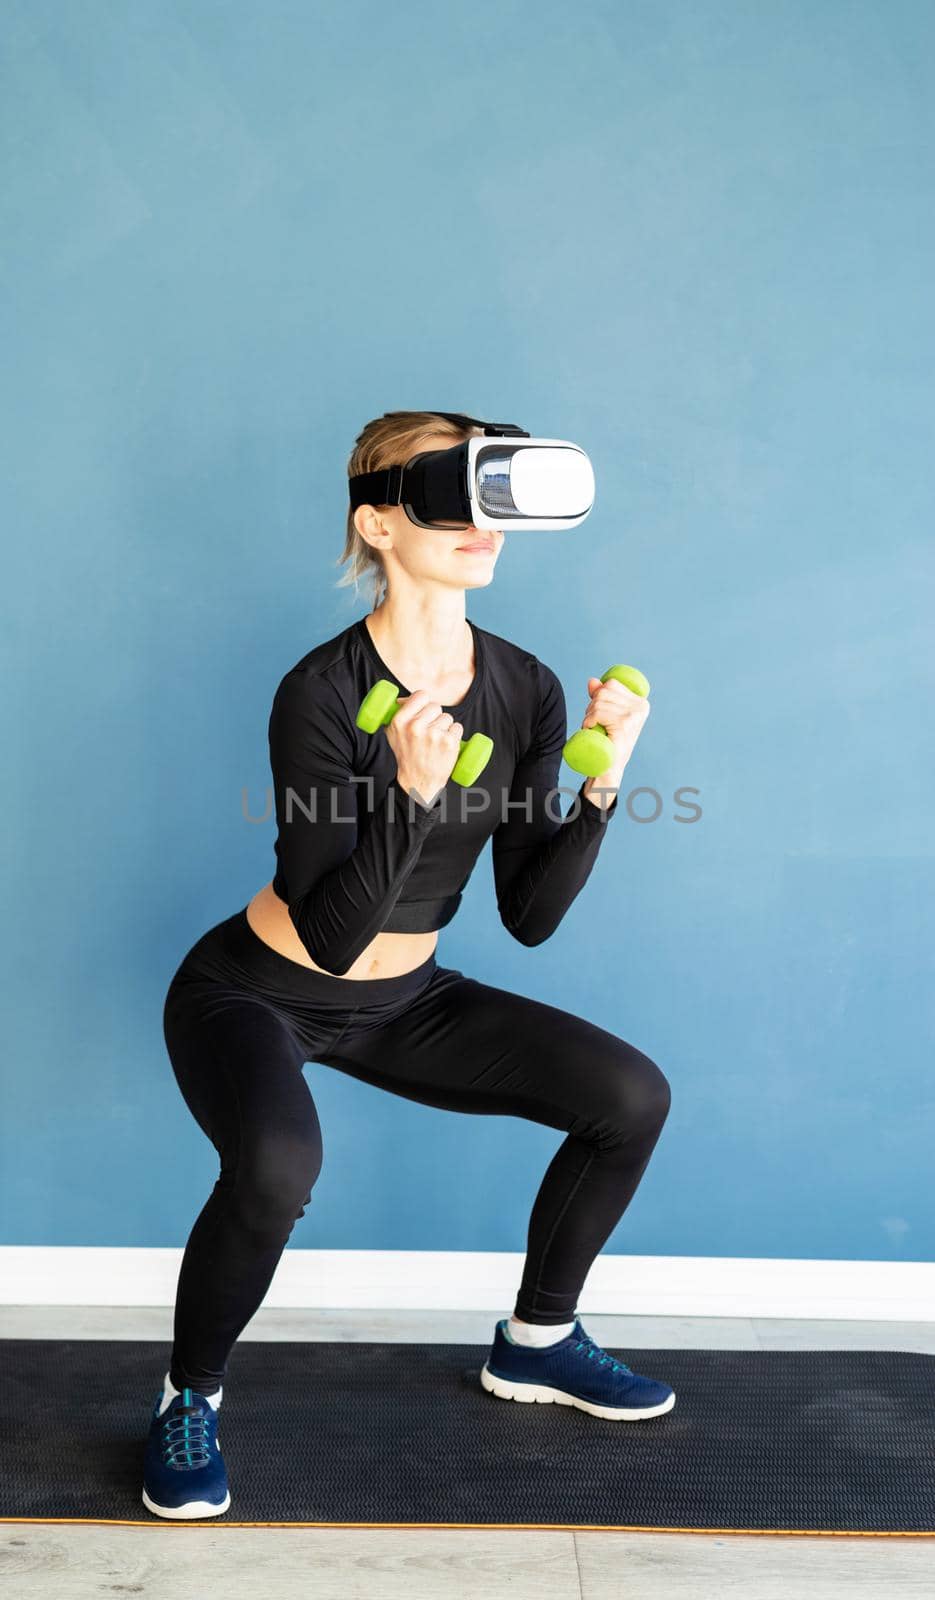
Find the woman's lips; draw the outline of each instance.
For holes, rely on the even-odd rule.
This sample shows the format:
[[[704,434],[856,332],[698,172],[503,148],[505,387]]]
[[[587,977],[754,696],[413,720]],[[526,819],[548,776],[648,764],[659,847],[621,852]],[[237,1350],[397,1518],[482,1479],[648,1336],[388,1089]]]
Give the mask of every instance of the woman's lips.
[[[483,551],[488,553],[492,553],[494,548],[492,544],[479,543],[456,548],[462,551],[475,552]]]

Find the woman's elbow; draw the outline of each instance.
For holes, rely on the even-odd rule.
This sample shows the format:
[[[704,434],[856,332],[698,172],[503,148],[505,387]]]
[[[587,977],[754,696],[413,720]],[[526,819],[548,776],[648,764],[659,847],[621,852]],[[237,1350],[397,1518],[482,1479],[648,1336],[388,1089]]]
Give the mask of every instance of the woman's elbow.
[[[305,948],[311,959],[317,966],[330,975],[343,976],[348,972],[356,959],[354,955],[339,954],[310,947],[306,943]]]
[[[323,942],[309,930],[307,920],[303,917],[301,903],[296,903],[289,906],[290,918],[299,940],[312,962],[329,975],[344,976],[353,964],[356,957],[355,953],[340,950]]]
[[[354,963],[355,956],[338,958],[332,956],[325,960],[319,955],[312,955],[312,960],[328,974],[341,977],[346,975]]]
[[[507,912],[501,911],[500,915],[501,921],[507,932],[519,943],[527,948],[532,948],[542,944],[550,935],[553,929],[537,927],[527,921],[517,923]]]

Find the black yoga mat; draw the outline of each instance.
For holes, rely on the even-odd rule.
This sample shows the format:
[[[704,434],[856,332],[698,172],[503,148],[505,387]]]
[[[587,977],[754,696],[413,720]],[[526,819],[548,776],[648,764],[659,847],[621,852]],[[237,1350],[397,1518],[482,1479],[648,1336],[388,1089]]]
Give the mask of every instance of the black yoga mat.
[[[507,1402],[484,1392],[478,1376],[488,1345],[351,1342],[239,1342],[229,1360],[217,1431],[230,1481],[231,1507],[221,1516],[183,1525],[154,1517],[141,1503],[142,1457],[151,1411],[169,1360],[166,1342],[0,1339],[0,1520],[146,1523],[160,1527],[251,1525],[470,1527],[846,1534],[935,1534],[935,1355],[908,1352],[613,1349],[632,1369],[670,1382],[678,1397],[672,1412],[640,1422],[610,1422],[569,1407]]]

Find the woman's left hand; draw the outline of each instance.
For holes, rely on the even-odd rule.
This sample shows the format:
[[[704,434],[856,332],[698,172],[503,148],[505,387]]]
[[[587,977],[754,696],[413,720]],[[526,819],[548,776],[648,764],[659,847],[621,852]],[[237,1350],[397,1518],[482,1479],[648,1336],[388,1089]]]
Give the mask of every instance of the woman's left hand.
[[[615,756],[614,766],[622,771],[628,761],[650,712],[649,698],[635,694],[617,679],[612,678],[602,683],[599,677],[590,677],[588,681],[588,692],[591,697],[582,724],[583,728],[599,724],[605,729],[614,746]]]

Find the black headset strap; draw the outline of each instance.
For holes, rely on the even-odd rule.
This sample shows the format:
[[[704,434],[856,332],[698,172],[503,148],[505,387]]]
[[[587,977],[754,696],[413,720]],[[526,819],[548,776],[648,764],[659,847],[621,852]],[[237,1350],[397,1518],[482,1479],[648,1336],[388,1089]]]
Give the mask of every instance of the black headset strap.
[[[391,467],[352,476],[349,480],[350,503],[352,510],[363,504],[396,506],[402,503],[403,465],[395,464]],[[463,414],[433,411],[429,414],[449,420],[462,427],[481,427],[487,437],[530,437],[529,432],[513,424],[490,423]],[[395,413],[385,413],[389,417]]]
[[[355,509],[362,504],[395,506],[402,503],[402,490],[403,468],[400,464],[391,467],[352,476],[348,479],[351,509]]]
[[[462,414],[433,411],[431,415],[436,415],[452,421],[459,425],[475,426],[483,428],[485,435],[492,436],[512,436],[529,437],[528,432],[513,424],[491,423]]]

